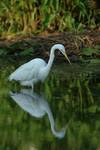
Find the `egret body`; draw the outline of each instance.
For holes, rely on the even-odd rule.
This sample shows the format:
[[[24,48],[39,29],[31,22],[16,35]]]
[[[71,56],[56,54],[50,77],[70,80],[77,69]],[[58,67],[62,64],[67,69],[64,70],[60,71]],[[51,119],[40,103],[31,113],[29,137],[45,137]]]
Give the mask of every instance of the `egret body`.
[[[26,86],[32,86],[33,89],[33,85],[38,81],[44,81],[48,75],[49,73],[54,60],[55,54],[55,50],[59,50],[65,57],[68,61],[70,64],[70,60],[68,58],[67,54],[66,54],[64,46],[61,44],[54,44],[56,45],[52,46],[50,53],[50,57],[48,61],[48,63],[46,63],[43,59],[39,58],[32,59],[32,60],[22,65],[11,74],[9,78],[10,81],[13,80],[19,81],[21,85]]]

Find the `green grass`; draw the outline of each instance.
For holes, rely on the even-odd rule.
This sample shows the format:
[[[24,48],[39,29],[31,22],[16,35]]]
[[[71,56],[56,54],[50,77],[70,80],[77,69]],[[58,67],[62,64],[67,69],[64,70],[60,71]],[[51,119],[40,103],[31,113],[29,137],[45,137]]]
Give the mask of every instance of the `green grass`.
[[[4,35],[18,33],[24,34],[29,33],[34,33],[36,34],[44,31],[49,29],[49,30],[53,31],[57,30],[58,31],[83,31],[83,30],[85,26],[90,27],[95,27],[94,15],[95,13],[87,7],[87,0],[60,0],[62,1],[56,0],[43,0],[39,1],[33,0],[28,1],[20,0],[4,0],[0,2],[0,35]]]

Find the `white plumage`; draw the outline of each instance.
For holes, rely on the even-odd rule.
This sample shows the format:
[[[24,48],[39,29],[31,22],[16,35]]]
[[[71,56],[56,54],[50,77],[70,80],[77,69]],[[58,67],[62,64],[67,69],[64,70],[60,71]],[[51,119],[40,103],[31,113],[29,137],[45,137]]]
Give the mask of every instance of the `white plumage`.
[[[29,86],[33,86],[33,83],[36,83],[39,79],[40,81],[40,76],[41,68],[45,67],[46,65],[45,61],[39,58],[35,58],[37,59],[34,59],[30,61],[29,62],[24,64],[21,66],[10,75],[9,79],[10,81],[13,80],[19,81],[21,84],[22,85],[27,86],[25,85]]]
[[[52,65],[54,58],[54,53],[56,49],[60,50],[61,52],[66,58],[69,62],[70,64],[70,61],[67,56],[65,50],[64,46],[61,44],[54,44],[56,45],[52,46],[50,54],[50,57],[48,63],[46,63],[43,59],[37,58],[34,59],[24,64],[17,69],[10,75],[9,79],[10,81],[13,80],[19,81],[21,85],[26,86],[32,86],[33,89],[34,82],[35,83],[40,80],[40,81],[44,81],[48,75]]]
[[[32,90],[24,89],[22,90],[18,93],[15,93],[11,92],[10,94],[12,99],[24,110],[34,117],[38,118],[42,118],[43,116],[47,114],[48,118],[50,122],[51,128],[51,130],[53,134],[54,135],[59,138],[63,138],[65,135],[67,127],[67,125],[64,126],[66,127],[63,127],[59,132],[56,128],[56,127],[53,115],[51,110],[47,101],[44,97],[42,93],[42,95],[38,95],[37,93],[32,92]]]

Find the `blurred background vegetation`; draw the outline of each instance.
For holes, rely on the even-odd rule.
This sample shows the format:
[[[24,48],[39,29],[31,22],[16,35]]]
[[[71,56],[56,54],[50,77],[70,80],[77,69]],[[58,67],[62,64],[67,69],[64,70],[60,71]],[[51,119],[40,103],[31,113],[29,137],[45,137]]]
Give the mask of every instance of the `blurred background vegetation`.
[[[97,11],[99,7],[99,3],[98,0],[49,0],[40,0],[42,1],[36,0],[31,0],[27,1],[23,0],[2,0],[0,3],[0,35],[19,33],[24,34],[29,33],[33,33],[35,34],[40,33],[46,31],[52,32],[55,31],[62,31],[60,32],[67,31],[82,31],[87,28],[95,28],[97,24],[96,19],[97,14],[100,15],[99,11]]]

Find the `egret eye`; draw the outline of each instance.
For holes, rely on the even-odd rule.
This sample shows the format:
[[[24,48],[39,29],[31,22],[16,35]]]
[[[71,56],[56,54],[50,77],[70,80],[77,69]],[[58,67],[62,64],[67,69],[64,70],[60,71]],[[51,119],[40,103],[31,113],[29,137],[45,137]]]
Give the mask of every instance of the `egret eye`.
[[[65,52],[64,48],[62,51],[63,55]]]

